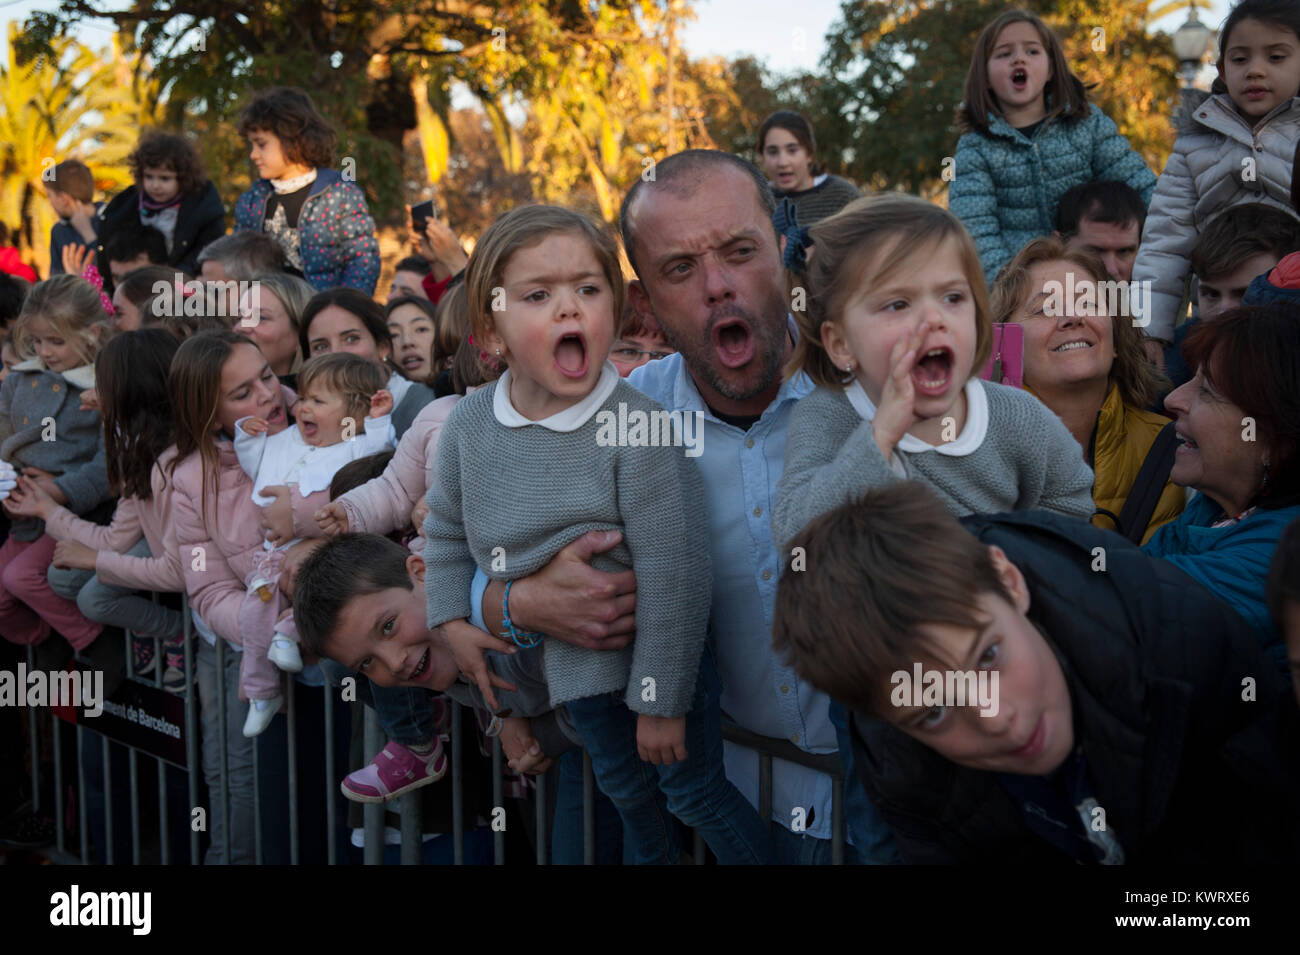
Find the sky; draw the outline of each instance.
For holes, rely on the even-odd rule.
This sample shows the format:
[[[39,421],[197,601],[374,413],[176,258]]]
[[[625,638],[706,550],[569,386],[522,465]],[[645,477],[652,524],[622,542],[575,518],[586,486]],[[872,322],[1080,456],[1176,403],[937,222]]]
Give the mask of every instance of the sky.
[[[686,24],[682,32],[682,46],[692,56],[726,56],[730,58],[750,53],[764,60],[769,67],[778,71],[814,70],[821,58],[826,32],[838,18],[841,4],[838,0],[692,0],[695,20]],[[21,20],[34,10],[53,9],[58,6],[50,0],[0,0],[0,20]],[[111,25],[106,21],[85,25],[80,32],[81,39],[93,47],[103,46],[111,33]],[[1230,0],[1210,0],[1210,9],[1201,11],[1200,19],[1214,28],[1222,21],[1231,5]],[[1159,28],[1172,33],[1186,18],[1186,11],[1179,11],[1156,22]]]

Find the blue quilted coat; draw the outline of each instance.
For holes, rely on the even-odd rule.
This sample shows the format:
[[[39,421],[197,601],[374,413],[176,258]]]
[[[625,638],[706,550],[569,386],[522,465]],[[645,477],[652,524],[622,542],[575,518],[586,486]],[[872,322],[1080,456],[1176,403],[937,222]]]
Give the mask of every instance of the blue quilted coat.
[[[1120,180],[1138,191],[1144,203],[1149,204],[1157,177],[1133,149],[1112,120],[1093,104],[1087,117],[1072,123],[1054,117],[1040,126],[1032,141],[993,112],[989,114],[989,133],[967,132],[958,141],[948,206],[973,236],[988,283],[1029,240],[1052,233],[1060,197],[1072,187],[1093,180]]]
[[[368,210],[363,191],[355,182],[345,181],[339,171],[321,168],[318,172],[299,215],[300,251],[305,279],[318,291],[337,286],[348,286],[373,296],[381,270],[379,248],[375,233],[375,223]],[[235,210],[235,230],[262,230],[266,204],[272,192],[271,182],[264,179],[258,181],[238,199]]]

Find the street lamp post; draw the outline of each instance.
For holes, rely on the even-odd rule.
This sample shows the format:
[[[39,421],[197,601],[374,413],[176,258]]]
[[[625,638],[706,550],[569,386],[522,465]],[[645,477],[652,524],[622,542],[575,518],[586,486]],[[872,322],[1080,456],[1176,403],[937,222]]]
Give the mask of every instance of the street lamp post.
[[[1181,87],[1185,90],[1194,88],[1196,76],[1201,63],[1213,40],[1214,32],[1199,20],[1197,8],[1194,4],[1189,13],[1188,20],[1176,30],[1172,37],[1172,45],[1179,62]]]

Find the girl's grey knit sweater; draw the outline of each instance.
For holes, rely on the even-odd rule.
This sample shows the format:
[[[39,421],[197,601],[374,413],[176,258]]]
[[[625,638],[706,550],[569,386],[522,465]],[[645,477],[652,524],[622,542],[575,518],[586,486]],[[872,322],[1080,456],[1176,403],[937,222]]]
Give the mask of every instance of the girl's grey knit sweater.
[[[682,716],[690,708],[710,610],[711,576],[702,478],[683,447],[663,446],[665,410],[621,379],[588,421],[571,431],[553,431],[541,425],[505,426],[493,414],[497,382],[471,394],[457,404],[442,432],[424,528],[428,627],[470,616],[469,595],[476,567],[495,580],[521,579],[544,567],[560,550],[589,531],[618,530],[624,541],[591,561],[596,570],[635,570],[637,637],[628,649],[592,652],[554,639],[544,642],[545,673],[553,705],[626,688],[625,701],[632,711],[659,716]],[[609,446],[611,431],[616,439],[621,403],[627,422],[635,421],[635,412],[658,413],[657,446],[629,446],[639,435],[629,426],[624,446]]]
[[[1031,394],[1009,386],[979,381],[987,399],[987,431],[980,445],[968,454],[957,456],[931,451],[917,453],[896,449],[908,478],[922,480],[958,515],[1042,508],[1088,520],[1093,515],[1092,474],[1077,443],[1057,416]],[[774,538],[784,546],[812,519],[871,489],[901,479],[878,449],[870,423],[852,406],[843,389],[820,386],[796,404],[790,424],[785,465],[773,513]]]

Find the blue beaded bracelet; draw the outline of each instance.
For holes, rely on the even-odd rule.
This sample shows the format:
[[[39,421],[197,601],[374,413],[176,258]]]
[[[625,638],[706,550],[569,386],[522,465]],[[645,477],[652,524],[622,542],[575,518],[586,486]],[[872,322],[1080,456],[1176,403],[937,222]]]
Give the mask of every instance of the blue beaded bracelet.
[[[516,629],[510,619],[508,604],[509,594],[513,581],[507,581],[504,589],[502,615],[505,633],[519,648],[528,649],[536,646],[546,637],[544,633],[525,631]]]

